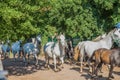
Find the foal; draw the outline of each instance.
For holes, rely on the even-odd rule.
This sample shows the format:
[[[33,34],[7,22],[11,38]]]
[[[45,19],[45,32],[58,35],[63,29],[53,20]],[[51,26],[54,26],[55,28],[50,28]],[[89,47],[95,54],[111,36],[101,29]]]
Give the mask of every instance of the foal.
[[[93,70],[92,74],[95,74],[97,76],[98,75],[98,71],[102,66],[103,62],[105,64],[109,64],[110,65],[108,79],[113,78],[114,78],[112,74],[112,73],[114,66],[120,66],[120,48],[110,50],[103,48],[102,48],[95,50],[95,51],[93,55],[94,59],[95,57],[95,62],[93,66]]]

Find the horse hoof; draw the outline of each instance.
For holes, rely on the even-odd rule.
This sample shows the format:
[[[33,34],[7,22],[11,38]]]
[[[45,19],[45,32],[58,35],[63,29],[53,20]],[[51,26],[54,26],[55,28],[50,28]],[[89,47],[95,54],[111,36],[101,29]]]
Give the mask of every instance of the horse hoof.
[[[47,69],[49,70],[51,68],[48,67]]]
[[[38,63],[36,63],[35,66],[38,66]]]
[[[45,68],[41,68],[41,70],[48,70],[48,69],[44,67]]]
[[[109,78],[105,79],[108,80],[112,80]]]
[[[65,67],[62,66],[61,68],[63,69]]]
[[[26,63],[24,63],[24,66],[27,67],[29,65]]]
[[[59,71],[63,70],[61,69],[57,70]]]
[[[43,67],[48,70],[51,68],[48,66]]]
[[[110,78],[114,79],[114,78],[113,74]]]
[[[59,70],[57,69],[53,70],[56,72],[60,71],[60,68]]]
[[[102,77],[102,75],[99,75],[99,77]]]
[[[44,70],[49,70],[49,68],[44,67],[43,71]]]
[[[84,72],[81,71],[78,73],[82,74]]]
[[[49,67],[46,67],[44,68],[49,70]]]
[[[100,73],[103,73],[101,70]]]

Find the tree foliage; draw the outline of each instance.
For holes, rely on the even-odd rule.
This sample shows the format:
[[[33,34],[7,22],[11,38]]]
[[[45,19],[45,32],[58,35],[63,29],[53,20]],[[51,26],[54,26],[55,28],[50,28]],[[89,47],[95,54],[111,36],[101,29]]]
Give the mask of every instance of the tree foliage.
[[[0,0],[0,39],[6,41],[4,40],[11,39],[9,40],[15,41],[19,39],[21,39],[24,41],[29,38],[33,35],[41,34],[42,35],[43,43],[47,42],[47,37],[53,35],[55,31],[61,32],[63,32],[67,35],[65,36],[69,36],[73,38],[77,36],[80,37],[80,40],[86,40],[90,39],[91,40],[92,38],[97,36],[105,32],[109,32],[112,28],[113,29],[115,24],[119,22],[120,22],[120,1],[118,0]]]

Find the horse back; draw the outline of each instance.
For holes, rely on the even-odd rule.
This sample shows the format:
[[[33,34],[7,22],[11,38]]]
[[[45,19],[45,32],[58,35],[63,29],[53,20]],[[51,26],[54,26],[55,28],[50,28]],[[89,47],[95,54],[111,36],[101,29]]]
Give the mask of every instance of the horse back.
[[[23,49],[24,53],[31,53],[29,52],[33,51],[34,47],[34,44],[30,43],[26,43],[25,45],[24,43]]]

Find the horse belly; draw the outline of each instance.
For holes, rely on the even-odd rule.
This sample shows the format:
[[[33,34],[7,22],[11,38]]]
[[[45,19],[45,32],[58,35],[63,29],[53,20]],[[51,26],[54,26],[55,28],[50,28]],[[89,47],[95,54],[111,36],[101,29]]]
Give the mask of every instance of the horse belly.
[[[45,55],[46,53],[49,57],[53,57],[53,54],[51,48],[49,48],[49,47],[45,49]]]
[[[106,64],[110,64],[110,56],[111,52],[109,51],[104,51],[102,55],[101,56],[102,62],[104,62]]]
[[[59,50],[59,48],[54,48],[53,53],[54,54],[57,56],[61,56],[62,51]]]
[[[110,62],[110,61],[109,57],[104,57],[102,60],[102,62],[106,63],[104,64],[109,64]]]

